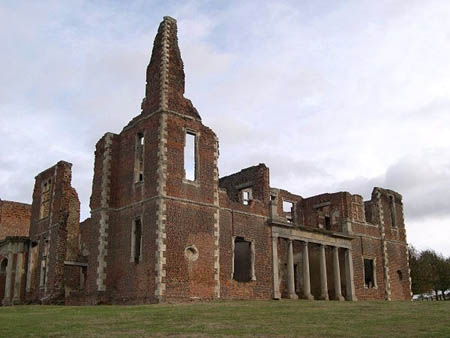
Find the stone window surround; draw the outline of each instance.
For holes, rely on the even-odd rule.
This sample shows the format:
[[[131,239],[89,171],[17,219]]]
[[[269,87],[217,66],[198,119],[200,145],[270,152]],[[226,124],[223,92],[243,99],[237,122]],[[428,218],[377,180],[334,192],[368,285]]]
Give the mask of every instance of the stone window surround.
[[[144,174],[145,162],[145,145],[146,135],[145,131],[142,131],[135,134],[135,147],[134,152],[135,156],[134,175],[134,184],[141,184],[144,182],[145,178]],[[138,155],[137,150],[140,145],[139,143],[142,137],[144,141],[142,145],[141,143],[142,149],[142,180],[139,179],[140,172],[138,172],[136,167],[138,164]]]
[[[50,212],[48,210],[48,214],[44,216],[43,213],[43,198],[44,192],[48,191],[48,195],[52,194],[51,193],[52,187],[52,178],[49,178],[41,182],[40,193],[40,201],[39,216],[39,220],[41,220],[49,217]],[[49,195],[46,201],[49,204],[51,199]],[[47,190],[44,191],[44,187],[48,187]],[[51,206],[47,207],[50,208],[50,207]]]
[[[282,208],[283,216],[286,211],[284,211],[284,202],[293,204],[292,205],[291,212],[291,219],[289,220],[286,215],[286,218],[290,224],[295,222],[295,213],[297,209],[296,205],[296,201],[283,198],[282,199]]]
[[[240,198],[241,198],[243,206],[244,205],[249,205],[251,200],[253,200],[253,198],[252,187],[248,187],[239,190],[240,194]],[[248,199],[246,199],[245,200],[244,195],[246,191],[248,194]]]
[[[377,265],[376,262],[376,258],[375,256],[367,255],[362,255],[361,260],[362,258],[362,262],[363,270],[362,268],[363,275],[362,282],[363,280],[364,289],[378,289],[377,276],[376,269]],[[373,280],[374,284],[373,287],[370,288],[366,286],[365,279],[365,275],[364,260],[372,260],[373,262]]]
[[[183,183],[198,186],[200,185],[199,182],[200,163],[199,158],[199,140],[201,135],[200,131],[195,130],[191,128],[186,127],[182,129],[184,133],[183,156],[183,170],[185,170],[184,163],[184,149],[186,146],[186,134],[190,134],[195,136],[195,141],[194,148],[195,146],[194,155],[194,159],[195,163],[194,174],[195,179],[191,180],[186,178],[186,172],[183,178]]]
[[[392,224],[391,227],[393,230],[397,230],[398,227],[397,222],[396,209],[395,196],[391,194],[388,195],[389,201],[389,210]]]

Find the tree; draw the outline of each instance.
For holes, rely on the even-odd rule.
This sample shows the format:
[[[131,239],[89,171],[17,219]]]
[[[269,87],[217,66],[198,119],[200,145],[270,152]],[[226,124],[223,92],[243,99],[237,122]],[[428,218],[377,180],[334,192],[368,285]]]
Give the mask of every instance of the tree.
[[[445,300],[445,291],[449,289],[450,289],[450,258],[445,259],[441,254],[437,263],[437,279],[435,287],[435,289],[441,290],[443,299]]]
[[[444,258],[441,254],[437,254],[434,250],[425,250],[420,252],[412,246],[409,249],[409,259],[412,283],[412,292],[416,294],[422,294],[433,290],[436,294],[436,299],[438,299],[438,291],[442,292],[442,298],[445,299],[445,291],[450,289],[450,258]]]
[[[426,262],[431,260],[428,253],[424,255],[423,252],[420,252],[412,246],[410,246],[409,251],[409,256],[410,274],[412,282],[412,292],[415,294],[420,294],[428,292],[433,289],[432,276],[433,275],[431,265]]]

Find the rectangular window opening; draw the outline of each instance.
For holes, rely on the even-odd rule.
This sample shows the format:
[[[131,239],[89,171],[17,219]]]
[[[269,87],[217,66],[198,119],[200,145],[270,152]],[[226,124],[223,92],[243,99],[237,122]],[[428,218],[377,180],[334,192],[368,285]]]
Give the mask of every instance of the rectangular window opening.
[[[293,222],[293,218],[294,204],[293,202],[283,200],[283,211],[284,215],[289,223],[291,223]]]
[[[375,285],[374,266],[374,260],[372,259],[364,259],[364,275],[365,287],[368,288],[373,288],[377,285]]]
[[[86,287],[87,269],[87,267],[83,266],[80,270],[80,290],[84,290]]]
[[[392,227],[396,227],[396,223],[395,206],[395,200],[393,196],[391,196],[393,195],[389,196],[390,202],[390,211],[391,221]]]
[[[41,189],[41,196],[40,215],[40,219],[42,219],[49,216],[50,204],[50,197],[51,183],[51,179],[49,179],[42,184]]]
[[[247,188],[242,190],[241,191],[242,204],[246,205],[250,205],[249,204],[252,199],[252,190],[251,188]]]
[[[331,220],[330,216],[325,216],[325,229],[327,230],[331,230]]]
[[[134,261],[135,263],[139,263],[141,256],[142,233],[142,228],[141,221],[140,219],[136,219],[134,222],[134,254]]]
[[[197,165],[196,160],[196,135],[191,132],[186,132],[185,138],[184,157],[184,165],[185,177],[187,180],[194,181],[196,180],[196,169]]]
[[[143,182],[144,178],[144,145],[145,141],[144,134],[142,133],[138,133],[136,137],[135,154],[135,183],[142,182]]]
[[[41,262],[40,280],[40,286],[43,287],[45,286],[46,282],[46,262],[47,261],[43,260]]]
[[[236,237],[234,243],[234,268],[233,279],[239,282],[248,282],[253,279],[252,272],[252,246],[251,242],[245,240],[241,237]]]

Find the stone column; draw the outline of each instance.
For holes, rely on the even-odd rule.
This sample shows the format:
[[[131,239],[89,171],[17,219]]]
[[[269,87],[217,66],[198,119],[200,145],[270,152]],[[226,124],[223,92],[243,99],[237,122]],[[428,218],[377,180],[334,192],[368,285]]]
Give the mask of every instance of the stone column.
[[[343,296],[342,297],[341,284],[340,273],[339,252],[339,248],[337,247],[333,247],[333,251],[334,271],[334,277],[335,295],[336,299],[340,301],[344,301],[345,300]]]
[[[294,269],[293,248],[293,242],[292,240],[288,240],[288,259],[287,263],[288,271],[288,288],[289,298],[292,299],[298,299],[298,297],[296,293],[295,292],[295,288]]]
[[[310,282],[310,276],[309,261],[308,242],[303,242],[303,273],[303,294],[304,298],[309,300],[313,300],[314,298],[311,293]]]
[[[272,248],[273,268],[273,287],[274,289],[273,294],[273,298],[276,299],[280,299],[281,297],[280,291],[279,288],[279,279],[278,248],[278,236],[272,236]]]
[[[31,288],[31,278],[33,261],[32,248],[32,241],[29,241],[28,250],[27,268],[26,283],[26,292],[30,292]]]
[[[352,254],[351,249],[345,249],[345,260],[346,278],[346,282],[347,300],[354,301],[358,300],[357,299],[355,293],[354,283],[353,270],[353,265]]]
[[[10,299],[11,293],[12,270],[13,264],[13,259],[14,257],[11,246],[11,243],[9,243],[9,247],[8,260],[6,272],[5,286],[4,297],[2,304],[5,305],[10,305],[11,303]]]
[[[321,299],[324,300],[329,300],[328,292],[327,277],[326,260],[325,249],[325,245],[320,244],[320,272],[321,292]]]
[[[13,304],[20,304],[21,300],[20,301],[21,289],[21,284],[23,273],[23,252],[18,252],[17,255],[16,271],[15,276],[14,293],[13,300]]]

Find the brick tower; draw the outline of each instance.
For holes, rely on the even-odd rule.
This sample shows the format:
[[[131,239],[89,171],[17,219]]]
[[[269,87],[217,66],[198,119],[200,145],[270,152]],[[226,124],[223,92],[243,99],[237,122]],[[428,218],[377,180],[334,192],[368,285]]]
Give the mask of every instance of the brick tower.
[[[87,221],[87,246],[89,250],[89,262],[86,295],[93,303],[108,302],[135,303],[156,302],[172,299],[210,299],[219,295],[219,210],[217,161],[218,155],[218,141],[213,131],[202,124],[200,116],[190,101],[184,98],[184,76],[183,64],[178,46],[176,20],[166,16],[158,29],[147,71],[146,91],[141,114],[136,117],[118,134],[107,133],[96,144],[94,177],[91,201],[91,219]]]

